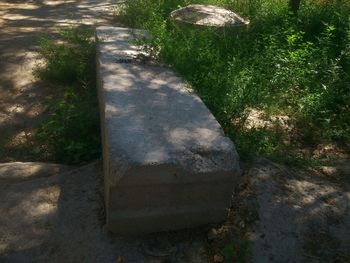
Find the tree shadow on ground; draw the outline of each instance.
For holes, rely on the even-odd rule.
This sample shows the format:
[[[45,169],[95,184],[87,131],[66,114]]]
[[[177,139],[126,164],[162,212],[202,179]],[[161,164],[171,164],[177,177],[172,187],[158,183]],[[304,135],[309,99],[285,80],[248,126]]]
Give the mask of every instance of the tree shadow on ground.
[[[318,176],[310,171],[292,169],[288,167],[275,164],[262,158],[247,174],[252,182],[252,188],[257,198],[259,219],[255,225],[251,234],[253,242],[252,251],[253,262],[346,262],[350,259],[349,248],[350,226],[349,185],[346,181],[334,182],[323,176]]]
[[[0,162],[14,160],[33,161],[44,157],[34,155],[28,151],[32,146],[30,140],[26,140],[28,134],[33,134],[44,117],[45,99],[56,94],[52,87],[39,81],[33,77],[32,71],[38,61],[37,59],[38,41],[40,37],[55,37],[59,28],[81,24],[88,24],[92,25],[109,23],[113,18],[113,14],[109,11],[118,0],[98,1],[93,0],[77,1],[1,1],[0,6],[0,127],[1,132],[0,145]],[[20,134],[27,134],[23,140],[14,140]]]
[[[109,234],[104,228],[105,221],[104,210],[102,168],[100,162],[96,162],[77,169],[72,168],[69,172],[37,178],[25,182],[7,183],[0,184],[0,198],[8,200],[0,205],[0,211],[3,216],[0,219],[1,226],[0,231],[1,236],[0,243],[0,262],[119,262],[168,262],[172,259],[176,262],[185,262],[186,258],[191,262],[195,262],[196,258],[202,259],[206,257],[205,248],[205,235],[203,229],[187,230],[162,234],[128,237]]]

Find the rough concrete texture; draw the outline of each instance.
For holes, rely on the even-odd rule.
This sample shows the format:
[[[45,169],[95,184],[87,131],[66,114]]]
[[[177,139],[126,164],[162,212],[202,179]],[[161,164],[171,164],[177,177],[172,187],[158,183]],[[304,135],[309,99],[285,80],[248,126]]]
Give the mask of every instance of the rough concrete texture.
[[[229,10],[217,6],[209,5],[193,4],[173,11],[170,16],[176,21],[194,25],[203,26],[221,27],[230,26],[241,26],[248,25],[249,21],[243,18],[237,14]]]
[[[233,144],[224,134],[219,124],[200,99],[184,83],[173,71],[167,68],[148,63],[143,54],[131,41],[145,34],[141,31],[122,28],[100,27],[97,30],[98,47],[97,54],[97,70],[103,141],[107,219],[108,228],[112,231],[120,233],[144,233],[186,228],[224,220],[227,214],[235,176],[239,171],[238,156]]]

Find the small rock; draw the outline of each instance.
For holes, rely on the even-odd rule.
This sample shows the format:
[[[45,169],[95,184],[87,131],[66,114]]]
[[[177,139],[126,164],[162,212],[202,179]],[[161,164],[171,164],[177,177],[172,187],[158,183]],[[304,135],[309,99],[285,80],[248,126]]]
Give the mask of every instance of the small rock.
[[[214,228],[212,228],[208,233],[207,237],[209,241],[210,240],[213,240],[217,238],[218,236],[218,231]]]
[[[328,166],[323,166],[321,167],[320,168],[321,172],[326,175],[329,176],[331,176],[337,174],[338,171],[337,171],[336,167]]]

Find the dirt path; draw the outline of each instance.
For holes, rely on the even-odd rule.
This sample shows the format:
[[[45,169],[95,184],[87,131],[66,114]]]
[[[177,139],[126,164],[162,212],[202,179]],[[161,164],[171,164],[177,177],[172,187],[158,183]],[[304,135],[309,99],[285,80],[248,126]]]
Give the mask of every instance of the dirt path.
[[[299,170],[273,163],[265,159],[260,159],[246,175],[251,179],[251,187],[256,196],[258,207],[259,220],[254,225],[250,234],[252,242],[252,262],[350,262],[350,213],[349,162],[345,161],[334,168],[333,173],[323,173],[317,170]]]
[[[180,263],[217,263],[246,262],[259,263],[264,262],[327,263],[331,262],[346,263],[350,262],[350,210],[349,165],[331,176],[314,171],[306,171],[291,169],[264,159],[259,159],[236,181],[240,182],[234,192],[232,208],[225,223],[196,229],[150,235],[141,237],[123,237],[109,234],[104,229],[103,182],[101,163],[97,162],[78,168],[40,163],[13,163],[0,165],[0,200],[7,200],[0,203],[0,262],[72,262],[163,263],[167,262]],[[248,244],[247,250],[248,256],[246,261],[238,261],[240,252],[245,250],[243,244]]]
[[[37,81],[32,74],[32,70],[35,64],[36,51],[39,37],[53,34],[59,27],[72,25],[80,23],[87,24],[110,24],[113,17],[113,7],[119,0],[73,0],[69,1],[57,0],[2,0],[0,4],[0,162],[11,161],[28,161],[33,157],[27,154],[31,146],[30,139],[32,133],[42,118],[43,108],[42,101],[51,94],[50,89]]]
[[[166,233],[141,237],[123,237],[109,234],[104,230],[103,181],[101,164],[97,162],[78,168],[56,166],[52,170],[52,164],[34,163],[13,163],[0,166],[0,199],[7,202],[0,202],[0,262],[41,262],[74,263],[78,262],[125,263],[162,263],[166,262],[183,263],[209,263],[206,256],[205,242],[205,231],[181,231],[177,233]],[[61,173],[57,171],[68,170]],[[11,171],[11,175],[5,173]]]

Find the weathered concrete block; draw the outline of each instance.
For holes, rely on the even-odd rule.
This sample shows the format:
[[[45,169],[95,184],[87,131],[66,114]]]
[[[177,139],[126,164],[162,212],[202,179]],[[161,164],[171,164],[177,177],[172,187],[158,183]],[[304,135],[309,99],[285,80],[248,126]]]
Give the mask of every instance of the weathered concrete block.
[[[98,46],[97,51],[97,74],[102,127],[105,186],[105,195],[108,229],[116,233],[129,234],[153,232],[187,228],[220,221],[225,219],[230,202],[235,176],[239,171],[239,159],[233,144],[224,134],[219,124],[203,103],[171,69],[147,63],[139,59],[141,52],[131,40],[145,35],[143,31],[123,28],[99,27],[97,31]]]

